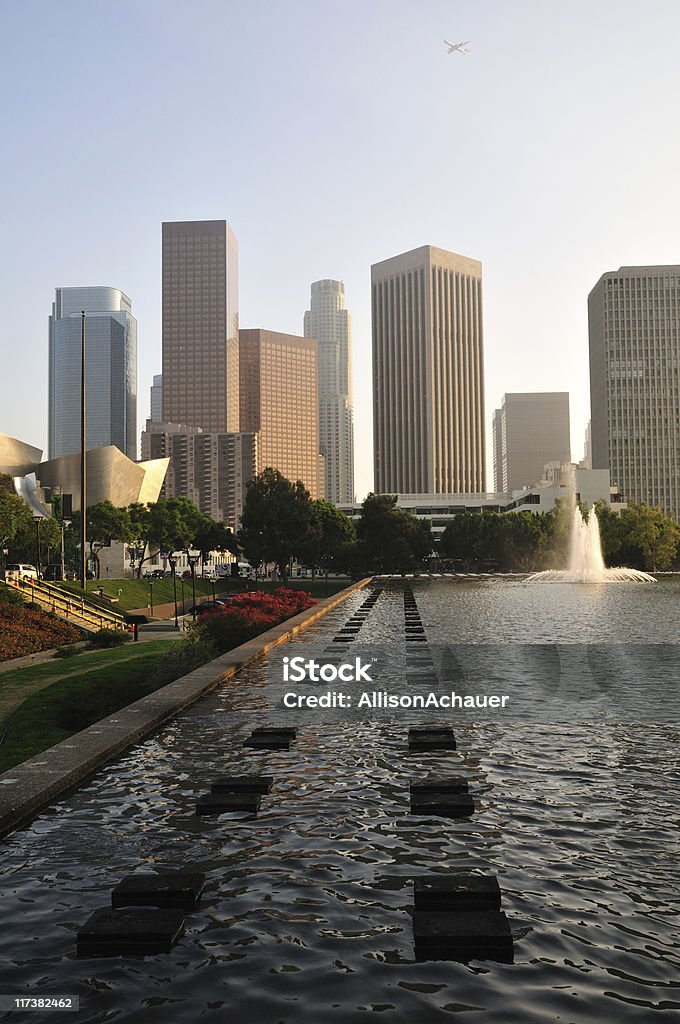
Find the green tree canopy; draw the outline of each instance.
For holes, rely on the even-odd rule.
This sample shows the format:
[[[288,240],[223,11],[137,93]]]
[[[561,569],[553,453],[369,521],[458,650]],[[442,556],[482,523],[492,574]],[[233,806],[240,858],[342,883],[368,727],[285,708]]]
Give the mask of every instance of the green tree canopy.
[[[301,481],[291,483],[278,470],[267,468],[248,483],[238,540],[240,546],[251,564],[257,566],[268,563],[275,563],[285,583],[288,578],[288,565],[291,559],[304,551],[315,531],[310,496]]]
[[[86,521],[87,540],[89,547],[90,559],[94,561],[96,566],[96,577],[100,578],[101,566],[99,552],[105,547],[111,546],[112,541],[129,542],[131,537],[131,523],[127,509],[116,506],[110,500],[87,506]],[[79,537],[81,512],[73,512],[72,527]]]
[[[312,519],[312,526],[309,537],[297,555],[315,568],[319,566],[326,571],[345,571],[351,561],[352,551],[356,541],[356,531],[354,525],[347,515],[330,502],[321,499],[311,501]]]
[[[362,504],[362,514],[356,528],[359,543],[356,548],[356,572],[407,572],[417,570],[434,549],[430,521],[419,519],[407,511],[397,508],[397,495],[376,494],[370,493]]]

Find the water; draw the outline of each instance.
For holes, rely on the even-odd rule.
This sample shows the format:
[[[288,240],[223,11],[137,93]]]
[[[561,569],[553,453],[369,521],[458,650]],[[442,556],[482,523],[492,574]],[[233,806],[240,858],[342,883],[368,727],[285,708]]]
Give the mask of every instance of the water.
[[[605,583],[621,582],[628,583],[632,582],[645,583],[655,582],[655,577],[642,571],[625,567],[605,568],[598,518],[595,509],[591,509],[584,519],[578,507],[574,507],[572,513],[572,522],[570,536],[569,564],[567,570],[547,570],[529,576],[528,582]]]
[[[80,995],[79,1021],[185,1021],[240,1018],[245,1022],[366,1021],[410,1022],[488,1020],[521,1024],[674,1021],[680,1017],[680,895],[678,891],[680,728],[660,720],[645,725],[589,720],[566,724],[472,721],[457,725],[458,751],[441,755],[408,755],[404,739],[414,713],[351,721],[329,715],[325,721],[294,712],[300,732],[289,752],[254,752],[239,745],[252,727],[272,720],[266,664],[262,662],[206,698],[4,843],[0,881],[3,915],[0,944],[4,993]],[[623,654],[638,642],[673,643],[680,584],[669,578],[652,587],[527,586],[511,582],[412,581],[414,593],[430,643],[478,644],[480,665],[501,640],[535,646],[556,643],[577,662],[587,639],[616,641]],[[483,869],[497,874],[515,939],[515,964],[414,962],[410,913],[413,875],[454,868]],[[124,874],[137,870],[182,865],[207,872],[208,885],[199,909],[187,917],[187,932],[170,955],[141,958],[75,959],[75,932]],[[198,819],[193,804],[215,776],[265,769],[277,779],[257,818]],[[410,816],[407,781],[435,770],[465,775],[479,807],[474,817],[459,822]],[[403,637],[403,592],[389,583],[362,629],[362,639],[385,645]],[[359,593],[289,645],[290,654],[314,641],[321,652],[334,648],[332,637],[365,597]],[[618,687],[617,655],[608,673],[613,705]],[[428,644],[410,644],[410,661],[424,657]]]

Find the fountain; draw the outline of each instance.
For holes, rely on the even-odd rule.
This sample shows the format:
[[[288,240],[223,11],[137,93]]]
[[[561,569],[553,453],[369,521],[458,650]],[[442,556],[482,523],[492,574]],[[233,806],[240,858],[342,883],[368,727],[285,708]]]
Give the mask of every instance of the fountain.
[[[577,506],[573,506],[570,542],[569,567],[565,570],[548,570],[535,573],[528,577],[527,582],[601,583],[622,582],[635,582],[642,583],[657,582],[653,576],[645,572],[624,567],[606,568],[603,556],[598,518],[594,508],[590,510],[585,519]]]

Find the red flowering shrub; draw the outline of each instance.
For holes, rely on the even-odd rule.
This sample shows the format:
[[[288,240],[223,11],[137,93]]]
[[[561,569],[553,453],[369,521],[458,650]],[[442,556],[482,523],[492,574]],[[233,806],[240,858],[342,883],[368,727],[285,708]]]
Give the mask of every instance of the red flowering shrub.
[[[196,638],[211,641],[221,653],[230,650],[296,614],[313,606],[316,602],[308,592],[280,588],[272,592],[258,591],[238,594],[226,604],[223,609],[206,614],[191,629]]]
[[[29,607],[11,602],[0,601],[0,662],[5,661],[82,640],[82,634],[79,628],[35,607]]]

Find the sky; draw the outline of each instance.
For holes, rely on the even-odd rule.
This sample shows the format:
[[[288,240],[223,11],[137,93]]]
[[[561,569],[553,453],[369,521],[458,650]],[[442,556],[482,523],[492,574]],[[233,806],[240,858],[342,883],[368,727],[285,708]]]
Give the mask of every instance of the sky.
[[[124,289],[138,321],[138,423],[144,425],[152,374],[161,372],[160,243],[162,220],[228,219],[239,241],[240,325],[300,334],[313,280],[342,279],[353,318],[357,492],[359,499],[372,488],[370,264],[427,243],[481,260],[483,267],[487,457],[491,490],[491,416],[505,392],[567,390],[571,397],[572,457],[580,460],[589,412],[587,294],[602,274],[623,265],[680,263],[680,136],[678,132],[680,5],[674,0],[418,0],[252,0],[58,0],[0,0],[0,175],[0,351],[5,380],[0,393],[0,431],[47,448],[47,321],[56,286],[104,285]],[[447,54],[444,39],[471,42],[469,55]]]

